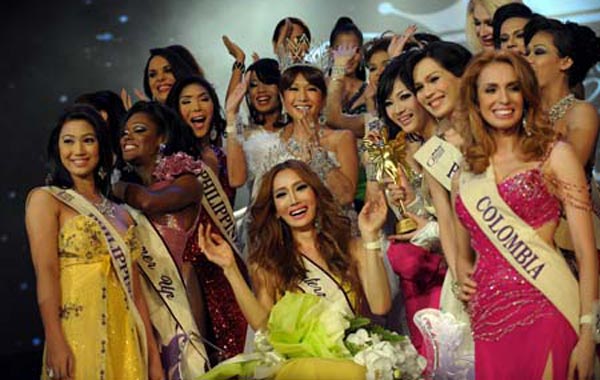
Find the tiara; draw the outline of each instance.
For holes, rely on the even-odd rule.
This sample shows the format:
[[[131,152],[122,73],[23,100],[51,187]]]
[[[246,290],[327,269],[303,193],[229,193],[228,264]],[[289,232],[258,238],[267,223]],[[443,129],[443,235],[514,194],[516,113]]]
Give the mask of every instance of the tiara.
[[[280,68],[282,73],[288,69],[295,66],[312,66],[326,73],[332,66],[333,62],[327,42],[320,43],[311,47],[307,35],[303,34],[296,39],[286,39],[286,46],[281,46],[278,53]]]

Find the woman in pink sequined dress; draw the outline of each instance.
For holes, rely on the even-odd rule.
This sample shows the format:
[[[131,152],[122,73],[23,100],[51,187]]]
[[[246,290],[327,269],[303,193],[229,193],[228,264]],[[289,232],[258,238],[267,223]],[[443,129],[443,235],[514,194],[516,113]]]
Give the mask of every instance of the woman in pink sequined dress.
[[[464,152],[467,165],[461,174],[460,185],[455,198],[459,255],[457,264],[461,297],[469,306],[475,345],[476,379],[587,379],[592,377],[594,345],[591,318],[592,304],[598,295],[597,260],[592,232],[591,209],[584,172],[571,146],[555,138],[541,111],[539,91],[532,70],[521,57],[503,52],[488,52],[474,58],[464,74],[461,95],[469,125],[465,130],[467,145]],[[523,275],[522,268],[514,264],[516,256],[507,255],[490,233],[494,226],[477,224],[486,219],[469,206],[474,196],[495,199],[497,195],[516,217],[514,225],[526,247],[540,241],[553,249],[552,239],[561,211],[566,214],[576,246],[576,253],[580,276],[577,283],[573,278],[563,277],[561,286],[571,283],[575,284],[564,298],[580,299],[579,314],[561,312],[555,297],[547,296],[537,279],[536,271]],[[488,178],[497,192],[477,193],[486,186],[472,186],[484,182]],[[550,257],[559,266],[567,265],[561,257]],[[541,254],[537,245],[533,255]],[[478,258],[473,260],[471,246]],[[528,230],[533,231],[531,235],[524,234]],[[551,249],[551,255],[560,255]]]
[[[194,135],[193,142],[200,153],[201,160],[214,175],[214,187],[218,187],[221,195],[220,208],[214,210],[220,214],[223,209],[230,210],[235,198],[235,189],[229,184],[232,178],[227,163],[227,158],[221,146],[221,141],[225,127],[225,122],[217,95],[211,84],[201,77],[191,76],[177,80],[171,91],[166,104],[176,112]],[[184,262],[191,263],[201,287],[205,302],[206,336],[218,349],[210,355],[213,363],[235,356],[243,351],[246,337],[247,323],[235,299],[233,292],[220,267],[210,262],[198,248],[195,239],[190,239],[183,253]],[[211,216],[205,208],[201,206],[195,231],[200,224],[206,227],[209,223],[214,230],[222,231],[223,223]],[[230,241],[238,243],[234,228],[230,230]],[[203,195],[211,199],[209,203],[214,204],[216,192]],[[235,255],[238,265],[245,268],[241,256]],[[205,177],[201,182],[208,181]]]

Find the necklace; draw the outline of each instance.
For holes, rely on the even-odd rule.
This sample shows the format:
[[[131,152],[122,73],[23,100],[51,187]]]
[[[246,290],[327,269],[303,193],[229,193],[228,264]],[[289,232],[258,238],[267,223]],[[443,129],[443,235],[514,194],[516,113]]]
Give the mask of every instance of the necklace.
[[[98,201],[92,201],[92,204],[97,208],[100,213],[109,218],[113,218],[113,220],[116,216],[116,208],[114,204],[105,197],[102,195],[100,195],[100,200]]]
[[[566,113],[572,105],[576,100],[574,94],[570,93],[561,99],[551,107],[548,113],[549,120],[553,126],[558,120],[563,118]]]

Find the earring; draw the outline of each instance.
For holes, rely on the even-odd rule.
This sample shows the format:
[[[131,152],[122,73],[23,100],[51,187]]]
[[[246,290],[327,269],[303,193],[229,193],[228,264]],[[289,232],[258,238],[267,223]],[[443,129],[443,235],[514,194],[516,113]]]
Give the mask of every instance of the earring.
[[[532,135],[531,128],[529,128],[526,118],[527,118],[527,114],[525,113],[524,113],[522,121],[522,126],[525,133],[527,137],[531,137]]]
[[[322,112],[319,116],[318,121],[320,125],[325,125],[327,120],[325,115]]]
[[[211,128],[210,135],[209,133],[209,138],[211,142],[215,142],[217,140],[218,134],[216,130],[216,128]]]
[[[317,234],[321,234],[322,230],[322,227],[318,217],[316,217],[314,221],[314,226],[317,232]]]
[[[123,168],[124,171],[128,173],[132,173],[135,170],[132,164],[128,162],[126,162],[124,167]]]
[[[166,144],[164,143],[160,143],[159,146],[158,151],[159,155],[163,155],[166,148]]]
[[[98,170],[98,177],[102,180],[104,180],[106,178],[107,174],[106,170],[102,167],[101,166]]]
[[[53,177],[51,173],[48,173],[45,178],[45,183],[46,185],[50,185],[53,181]]]

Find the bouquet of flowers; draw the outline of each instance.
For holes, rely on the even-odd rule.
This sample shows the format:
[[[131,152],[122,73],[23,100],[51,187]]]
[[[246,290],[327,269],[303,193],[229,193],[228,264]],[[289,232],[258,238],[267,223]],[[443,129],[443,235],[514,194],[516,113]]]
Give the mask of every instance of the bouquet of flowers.
[[[272,308],[266,330],[257,332],[255,338],[255,352],[248,354],[242,354],[223,362],[199,379],[214,380],[226,379],[235,376],[257,379],[266,379],[272,377],[287,359],[311,357],[352,360],[356,363],[366,367],[367,380],[419,379],[426,365],[426,360],[419,356],[407,337],[391,332],[373,324],[366,318],[356,318],[349,314],[343,306],[311,294],[287,292]]]

